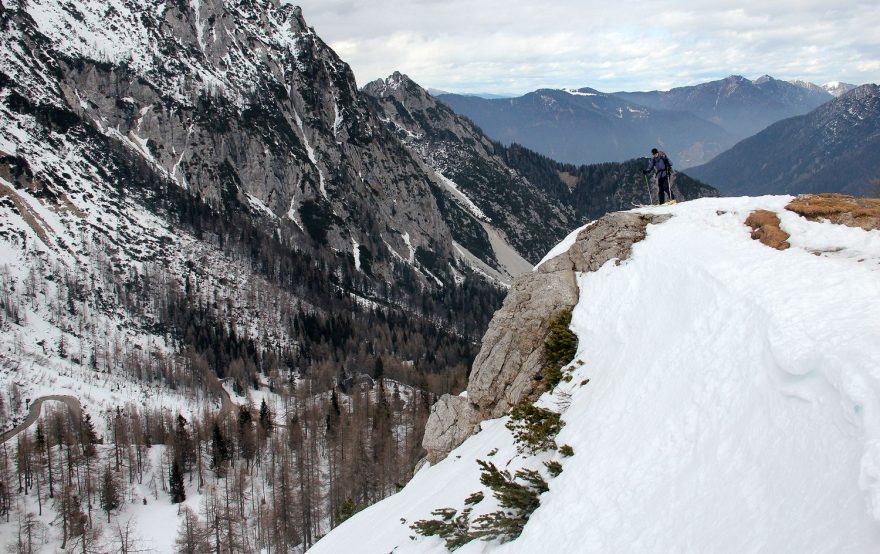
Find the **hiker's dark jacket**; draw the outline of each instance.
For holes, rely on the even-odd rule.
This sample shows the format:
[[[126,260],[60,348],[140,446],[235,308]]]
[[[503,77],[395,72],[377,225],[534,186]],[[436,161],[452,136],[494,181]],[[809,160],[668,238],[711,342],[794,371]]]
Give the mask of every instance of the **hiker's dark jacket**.
[[[662,154],[655,157],[650,157],[648,166],[644,172],[649,173],[656,168],[658,175],[658,177],[663,178],[668,177],[669,168],[666,161],[669,158]]]

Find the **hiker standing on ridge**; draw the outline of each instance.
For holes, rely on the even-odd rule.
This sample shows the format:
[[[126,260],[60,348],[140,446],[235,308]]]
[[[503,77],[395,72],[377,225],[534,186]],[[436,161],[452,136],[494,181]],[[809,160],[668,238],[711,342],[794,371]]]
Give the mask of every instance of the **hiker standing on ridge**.
[[[670,188],[669,181],[672,165],[665,153],[661,152],[656,148],[651,149],[652,157],[649,161],[649,166],[643,171],[643,175],[647,175],[656,169],[658,184],[658,195],[659,204],[665,204],[665,195],[669,196],[670,200],[675,200]]]

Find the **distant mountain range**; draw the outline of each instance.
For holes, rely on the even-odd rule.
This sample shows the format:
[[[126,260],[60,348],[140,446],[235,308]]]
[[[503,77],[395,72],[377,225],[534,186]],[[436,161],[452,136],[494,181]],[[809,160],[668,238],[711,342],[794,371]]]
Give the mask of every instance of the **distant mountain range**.
[[[687,111],[723,127],[738,140],[751,136],[771,124],[782,119],[805,113],[832,99],[832,95],[824,90],[807,88],[765,75],[753,81],[741,76],[734,75],[718,81],[714,81],[693,86],[675,88],[668,91],[636,92],[618,92],[616,96],[656,109],[667,109]]]
[[[869,193],[877,195],[880,189],[876,182],[880,177],[880,86],[871,84],[858,87],[807,114],[777,122],[754,136],[746,139],[708,163],[688,170],[691,174],[717,187],[724,195],[749,195],[818,192],[838,192],[857,195]]]
[[[476,93],[457,93],[466,96],[474,96],[487,99],[491,99],[510,98],[518,96],[518,94],[510,93],[502,93],[502,94],[483,92],[478,92]],[[439,89],[431,88],[430,87],[426,89],[428,93],[435,97],[448,94],[458,94]]]
[[[753,81],[741,76],[734,75],[721,80],[663,91],[603,93],[589,88],[568,91],[544,89],[511,99],[489,99],[453,94],[442,94],[437,97],[458,113],[471,119],[493,138],[507,144],[516,142],[560,161],[576,164],[623,160],[644,154],[649,148],[656,146],[666,151],[681,169],[706,162],[743,139],[782,119],[806,113],[847,90],[851,85],[835,82],[820,86],[804,82],[788,82],[764,76]]]
[[[458,113],[471,119],[491,137],[505,144],[517,143],[564,163],[581,164],[621,161],[646,154],[653,145],[661,145],[683,167],[697,163],[718,153],[734,143],[736,139],[720,126],[685,111],[648,108],[617,96],[588,88],[575,90],[542,89],[517,98],[492,100],[463,95],[442,95],[438,98]]]

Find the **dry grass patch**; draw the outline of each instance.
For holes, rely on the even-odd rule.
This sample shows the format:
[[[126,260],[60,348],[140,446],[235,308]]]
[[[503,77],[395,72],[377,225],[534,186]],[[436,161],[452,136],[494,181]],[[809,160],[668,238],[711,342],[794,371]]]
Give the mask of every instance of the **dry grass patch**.
[[[783,250],[789,248],[790,244],[786,240],[791,236],[780,228],[780,220],[776,213],[766,210],[755,210],[749,216],[744,223],[753,229],[751,236],[754,240],[759,240],[764,244],[778,250]]]
[[[880,198],[858,198],[842,194],[826,193],[814,195],[801,195],[787,205],[786,209],[813,221],[825,221],[870,230],[880,230]]]

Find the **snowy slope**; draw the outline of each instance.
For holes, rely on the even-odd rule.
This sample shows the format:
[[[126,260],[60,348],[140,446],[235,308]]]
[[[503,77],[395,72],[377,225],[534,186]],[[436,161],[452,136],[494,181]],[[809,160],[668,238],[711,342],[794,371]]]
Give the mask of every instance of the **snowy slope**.
[[[619,266],[609,263],[597,272],[579,275],[580,296],[571,327],[580,338],[574,379],[539,399],[540,405],[561,411],[566,424],[555,442],[573,446],[572,458],[553,453],[519,456],[502,419],[483,422],[482,430],[435,466],[423,468],[401,492],[361,512],[322,539],[311,552],[444,552],[442,540],[417,536],[408,526],[444,506],[462,510],[466,496],[483,489],[486,498],[474,507],[473,516],[497,509],[492,493],[479,483],[478,458],[512,471],[523,466],[542,470],[551,488],[517,540],[506,544],[473,541],[457,552],[880,552],[880,232],[809,221],[783,209],[791,197],[701,199],[656,211],[672,213],[673,219],[648,228],[648,238],[634,246],[632,257]],[[778,212],[793,248],[779,252],[751,239],[743,221],[757,207]],[[561,460],[564,471],[550,479],[540,462],[550,458]]]

